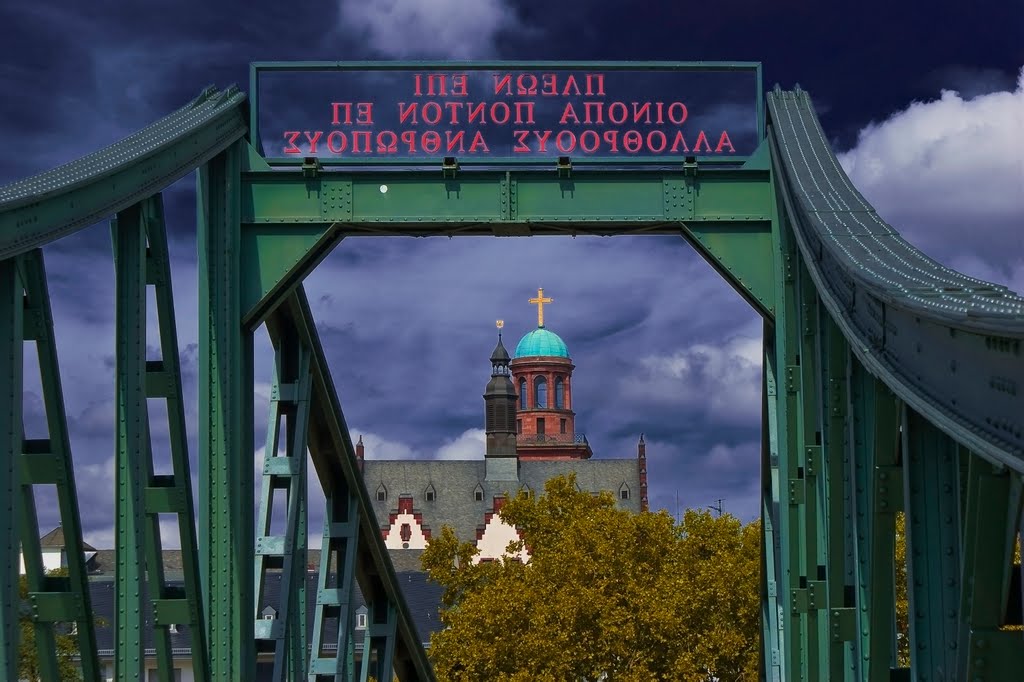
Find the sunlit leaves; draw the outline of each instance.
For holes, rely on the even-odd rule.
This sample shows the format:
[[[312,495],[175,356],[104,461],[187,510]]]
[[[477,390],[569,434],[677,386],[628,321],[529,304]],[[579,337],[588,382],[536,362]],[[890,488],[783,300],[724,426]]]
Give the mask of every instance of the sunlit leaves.
[[[515,561],[471,563],[476,550],[472,543],[462,543],[446,528],[430,542],[422,561],[431,578],[445,588],[442,622],[447,627],[431,637],[431,656],[440,680],[623,680],[741,680],[757,678],[760,624],[759,559],[761,526],[756,522],[745,527],[734,517],[689,511],[678,526],[666,512],[636,514],[618,509],[612,496],[578,492],[572,476],[549,480],[542,497],[519,494],[502,508],[501,517],[520,531],[521,541],[532,553],[528,566]]]

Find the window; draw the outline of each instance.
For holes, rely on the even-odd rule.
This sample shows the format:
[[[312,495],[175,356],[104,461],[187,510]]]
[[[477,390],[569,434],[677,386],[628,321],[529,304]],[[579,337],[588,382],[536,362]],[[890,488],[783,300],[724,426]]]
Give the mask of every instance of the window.
[[[545,435],[545,418],[537,418],[537,427],[536,431],[538,435]]]
[[[566,433],[567,421],[566,419],[560,419],[560,431],[561,435]]]
[[[427,502],[431,502],[435,501],[436,497],[436,492],[432,484],[428,484],[428,485],[425,491],[425,498]]]
[[[426,494],[426,501],[431,502],[435,500],[435,492],[432,490],[428,490]]]
[[[169,629],[169,633],[172,634],[178,634],[177,624],[170,624]]]
[[[522,434],[522,419],[517,419],[517,432],[518,434]]]
[[[404,543],[408,543],[411,538],[411,525],[407,523],[401,525],[400,532],[400,537]]]
[[[387,497],[387,492],[385,487],[381,483],[376,490],[376,499],[378,502],[382,502],[386,501]]]
[[[565,407],[565,387],[563,378],[559,376],[555,380],[555,407],[561,409]]]
[[[367,613],[356,613],[356,628],[361,630],[366,629],[367,625]]]
[[[478,484],[475,489],[474,494],[474,499],[478,502],[482,502],[484,498],[484,492],[482,487]]]
[[[519,409],[527,409],[527,383],[525,378],[521,378],[519,382]]]
[[[624,482],[620,487],[619,491],[620,499],[623,500],[629,500],[630,496],[630,492],[628,487]]]
[[[535,396],[534,406],[537,408],[547,408],[547,381],[545,376],[539,376],[534,380],[535,388]]]

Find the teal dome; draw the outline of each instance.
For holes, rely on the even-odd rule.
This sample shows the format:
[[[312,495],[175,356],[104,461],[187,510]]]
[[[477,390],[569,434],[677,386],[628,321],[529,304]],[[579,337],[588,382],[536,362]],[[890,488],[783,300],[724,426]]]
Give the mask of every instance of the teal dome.
[[[534,330],[524,335],[517,345],[514,355],[515,358],[543,356],[550,357],[569,357],[567,346],[558,335],[542,327]]]

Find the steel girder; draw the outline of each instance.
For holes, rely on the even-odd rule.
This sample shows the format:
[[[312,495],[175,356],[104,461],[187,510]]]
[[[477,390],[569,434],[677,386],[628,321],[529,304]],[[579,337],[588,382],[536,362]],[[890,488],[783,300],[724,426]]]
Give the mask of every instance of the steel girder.
[[[197,186],[200,299],[199,331],[201,347],[205,349],[200,355],[199,437],[200,449],[200,535],[201,573],[210,633],[210,672],[213,679],[249,680],[254,676],[255,654],[253,619],[254,496],[251,454],[254,450],[252,401],[253,385],[252,334],[241,327],[240,284],[242,266],[239,255],[239,144],[234,144],[200,169]]]
[[[331,679],[340,669],[342,675],[354,674],[349,659],[354,648],[354,590],[357,583],[369,609],[376,614],[376,623],[371,636],[369,621],[363,656],[365,661],[371,649],[377,652],[374,665],[379,665],[378,672],[390,669],[401,682],[432,682],[434,677],[382,539],[369,498],[356,462],[355,452],[304,291],[300,286],[273,310],[266,323],[272,341],[277,347],[287,335],[294,334],[298,342],[310,350],[310,369],[312,380],[308,442],[309,453],[327,501],[309,672],[310,680]],[[330,624],[339,629],[336,647],[330,647],[324,638]]]
[[[141,679],[145,673],[143,628],[149,615],[154,627],[153,640],[161,682],[172,682],[173,672],[170,626],[187,626],[194,674],[198,680],[209,680],[205,629],[199,584],[198,559],[178,351],[166,234],[160,194],[120,212],[111,227],[115,253],[116,289],[116,351],[118,448],[115,479],[118,509],[115,525],[119,548],[116,574],[118,607],[114,619],[119,641],[115,668],[119,679]],[[155,475],[147,399],[162,399],[167,407],[171,473]],[[173,516],[182,553],[183,587],[169,585],[164,578],[160,515]],[[147,285],[154,286],[160,358],[148,360],[146,356]]]
[[[56,679],[59,674],[56,640],[58,623],[76,623],[81,670],[85,681],[98,680],[102,677],[97,657],[95,627],[88,588],[77,494],[54,335],[53,322],[42,252],[36,249],[16,258],[24,285],[23,340],[35,344],[46,416],[46,438],[22,439],[15,461],[20,473],[19,489],[12,499],[18,502],[19,530],[28,591],[28,609],[32,619],[36,641],[36,658],[40,674],[47,679]],[[35,485],[54,486],[67,558],[67,576],[46,575],[43,563],[34,490]]]
[[[278,617],[269,620],[255,612],[255,631],[258,650],[263,650],[265,643],[274,654],[273,681],[305,679],[307,662],[305,590],[307,494],[306,475],[307,441],[311,384],[309,349],[296,341],[293,330],[284,330],[275,353],[275,368],[264,457],[255,563],[256,608],[265,602],[266,577],[271,569],[280,573],[280,587],[277,605]],[[284,518],[275,523],[275,495],[284,494]],[[274,526],[284,527],[283,535],[273,531]]]
[[[0,398],[0,436],[3,440],[0,452],[0,493],[2,497],[0,519],[0,541],[3,545],[0,586],[0,673],[6,679],[17,679],[18,671],[19,618],[20,606],[18,583],[19,517],[18,503],[20,482],[18,454],[22,449],[23,352],[23,288],[15,258],[0,259]]]

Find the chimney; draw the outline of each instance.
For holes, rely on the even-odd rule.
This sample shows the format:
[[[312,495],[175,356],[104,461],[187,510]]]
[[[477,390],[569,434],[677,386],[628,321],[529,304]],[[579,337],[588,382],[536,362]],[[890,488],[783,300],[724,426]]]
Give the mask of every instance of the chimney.
[[[358,468],[360,472],[363,472],[364,466],[364,460],[365,456],[363,440],[361,434],[355,447],[355,452],[357,463]]]
[[[642,432],[637,447],[638,469],[639,473],[640,493],[641,511],[644,512],[648,511],[648,496],[647,475],[646,446]]]

